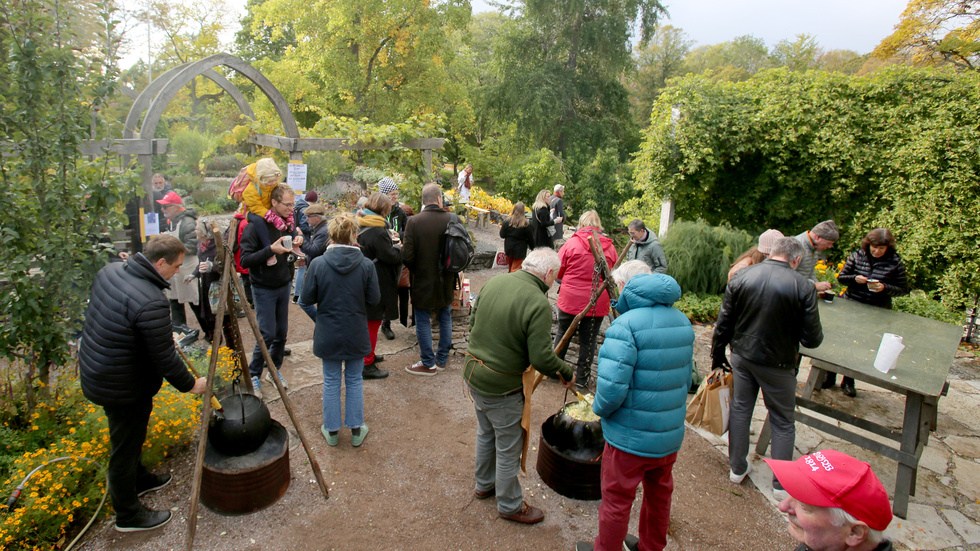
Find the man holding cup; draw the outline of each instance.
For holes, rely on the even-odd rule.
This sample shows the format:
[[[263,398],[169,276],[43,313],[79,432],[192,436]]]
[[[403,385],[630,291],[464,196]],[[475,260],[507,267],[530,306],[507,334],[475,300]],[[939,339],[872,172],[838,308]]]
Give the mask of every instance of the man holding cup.
[[[249,224],[244,230],[241,240],[241,265],[249,271],[257,320],[261,334],[277,371],[282,364],[288,328],[288,314],[293,276],[293,247],[303,245],[303,235],[292,236],[295,226],[280,231],[272,222],[264,221]],[[288,219],[295,205],[295,193],[289,185],[281,183],[271,190],[271,210],[283,220]],[[256,343],[249,369],[255,394],[261,396],[261,384],[259,380],[265,363],[261,353],[260,345]],[[263,247],[257,224],[266,224],[270,245]],[[284,388],[288,384],[280,372],[279,376]],[[274,257],[278,260],[270,266],[268,261]]]

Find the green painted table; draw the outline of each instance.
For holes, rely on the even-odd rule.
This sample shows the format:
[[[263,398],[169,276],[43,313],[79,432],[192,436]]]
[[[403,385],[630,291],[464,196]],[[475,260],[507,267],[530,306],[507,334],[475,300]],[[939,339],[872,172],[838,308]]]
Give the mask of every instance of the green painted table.
[[[797,403],[795,420],[897,461],[898,466],[893,509],[897,517],[906,518],[909,498],[915,491],[918,463],[931,431],[936,429],[938,399],[948,388],[946,379],[963,333],[962,327],[859,303],[838,297],[832,304],[820,300],[819,309],[825,339],[817,349],[802,348],[800,354],[810,358],[812,367]],[[898,431],[811,401],[812,393],[824,381],[827,371],[835,372],[906,396],[902,430]],[[879,372],[873,365],[882,336],[886,332],[902,336],[906,347],[900,355],[895,368],[886,373]],[[840,425],[813,416],[803,410],[808,410],[896,442],[894,446],[866,437]],[[768,447],[770,437],[768,418],[755,448],[763,456]]]

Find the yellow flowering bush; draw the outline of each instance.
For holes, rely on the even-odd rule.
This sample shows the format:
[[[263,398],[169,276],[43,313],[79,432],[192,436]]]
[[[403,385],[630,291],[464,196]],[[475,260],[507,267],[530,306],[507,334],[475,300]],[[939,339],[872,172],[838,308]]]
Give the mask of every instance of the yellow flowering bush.
[[[514,204],[508,199],[491,195],[481,188],[474,185],[471,189],[470,204],[476,207],[496,211],[505,215],[509,215],[513,208]],[[456,190],[454,189],[445,193],[451,198],[456,199]]]
[[[109,453],[109,431],[103,410],[84,399],[75,370],[67,370],[51,390],[51,396],[40,403],[30,416],[22,418],[12,416],[0,417],[0,496],[4,504],[27,474],[39,465],[50,463],[32,476],[13,509],[0,516],[0,548],[10,551],[48,549],[64,546],[69,534],[80,529],[93,514],[105,491],[105,474],[89,462],[78,458],[87,457],[107,468]],[[167,383],[155,397],[143,452],[144,462],[149,466],[156,465],[165,457],[189,445],[195,437],[199,423],[201,403],[200,397],[178,391]],[[230,380],[236,363],[230,349],[220,348],[215,386],[226,386]],[[199,373],[206,373],[209,354],[193,362]],[[52,462],[56,458],[68,456],[68,460]]]

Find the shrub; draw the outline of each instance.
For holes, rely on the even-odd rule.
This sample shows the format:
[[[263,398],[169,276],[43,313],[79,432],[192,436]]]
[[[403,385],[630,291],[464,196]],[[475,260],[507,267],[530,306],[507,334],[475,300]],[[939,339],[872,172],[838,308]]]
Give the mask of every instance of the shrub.
[[[213,156],[205,161],[206,172],[210,175],[218,175],[230,177],[236,177],[244,165],[238,155],[232,154]]]
[[[108,467],[109,435],[104,410],[84,399],[74,370],[66,370],[48,399],[38,404],[33,413],[23,416],[0,406],[0,435],[5,446],[0,448],[0,495],[10,496],[15,488],[31,470],[47,461],[51,464],[32,476],[15,507],[0,517],[0,548],[11,550],[53,549],[62,547],[58,542],[88,521],[105,490],[105,475],[90,463],[77,458],[86,457]],[[144,463],[151,468],[178,449],[186,448],[194,439],[199,422],[201,401],[198,396],[179,392],[166,383],[155,398],[143,452]],[[220,348],[215,387],[228,386],[235,363],[230,348]],[[193,361],[198,372],[206,373],[209,359],[207,355]],[[70,457],[66,461],[51,462],[58,457]]]
[[[209,137],[193,130],[186,129],[175,132],[169,143],[170,148],[174,154],[179,165],[193,173],[198,174],[201,172],[201,162],[204,156],[211,147],[211,141]]]
[[[739,254],[751,246],[753,239],[748,233],[728,226],[712,226],[701,220],[694,222],[678,220],[669,229],[665,238],[662,242],[668,266],[668,273],[676,279],[685,293],[698,293],[719,294],[727,283],[727,274],[730,265]]]
[[[307,166],[307,190],[311,189],[324,188],[332,183],[338,174],[349,171],[353,163],[346,157],[338,152],[330,151],[320,151],[318,152],[311,152],[305,155],[305,159]]]
[[[947,323],[958,325],[962,325],[964,321],[964,313],[950,308],[938,300],[931,298],[924,291],[916,290],[907,296],[892,298],[893,309],[896,310]]]
[[[680,310],[694,323],[706,324],[713,323],[717,318],[723,297],[723,295],[686,293],[673,306]]]
[[[388,175],[385,171],[381,169],[363,165],[357,165],[353,173],[354,180],[365,187],[375,184],[382,178]]]

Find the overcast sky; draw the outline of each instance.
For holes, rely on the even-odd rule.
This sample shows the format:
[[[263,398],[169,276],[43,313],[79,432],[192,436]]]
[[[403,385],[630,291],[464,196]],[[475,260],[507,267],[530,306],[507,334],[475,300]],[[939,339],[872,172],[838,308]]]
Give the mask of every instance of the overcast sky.
[[[752,35],[762,39],[770,48],[783,39],[793,40],[799,33],[812,34],[823,49],[850,49],[862,54],[872,51],[881,40],[890,34],[907,4],[907,0],[811,0],[804,2],[797,0],[665,0],[671,17],[662,22],[682,29],[699,45],[715,44],[743,35]],[[133,48],[121,61],[121,67],[127,67],[146,56],[146,30],[138,27],[132,31]],[[233,24],[224,40],[231,41],[238,28],[238,21],[245,12],[245,0],[226,0],[230,9],[238,15],[231,17]],[[489,11],[493,9],[483,0],[471,0],[474,12]],[[155,43],[163,38],[154,36]],[[132,2],[143,0],[126,0]]]

